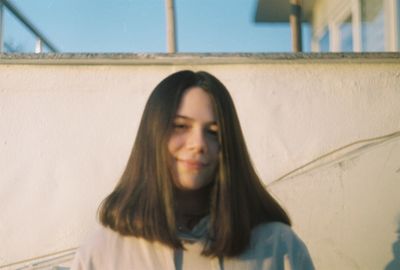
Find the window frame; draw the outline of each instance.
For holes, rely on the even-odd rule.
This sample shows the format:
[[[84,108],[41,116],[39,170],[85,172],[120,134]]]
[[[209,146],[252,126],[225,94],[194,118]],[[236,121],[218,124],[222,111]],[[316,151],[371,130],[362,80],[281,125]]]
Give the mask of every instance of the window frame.
[[[330,42],[329,49],[330,52],[341,52],[341,42],[340,29],[341,25],[345,22],[348,17],[351,16],[352,31],[353,43],[353,52],[362,52],[361,33],[361,7],[360,0],[353,0],[344,2],[341,6],[336,7],[336,12],[333,12],[331,16],[327,19],[326,25],[322,26],[320,31],[315,31],[314,37],[312,41],[312,49],[315,51],[320,52],[320,47],[319,45],[322,38],[327,31],[329,31],[329,38]]]
[[[400,28],[399,30],[400,24],[400,0],[383,0],[384,16],[385,20],[384,23],[387,23],[387,27],[385,27],[385,51],[391,51],[395,52],[400,50]]]

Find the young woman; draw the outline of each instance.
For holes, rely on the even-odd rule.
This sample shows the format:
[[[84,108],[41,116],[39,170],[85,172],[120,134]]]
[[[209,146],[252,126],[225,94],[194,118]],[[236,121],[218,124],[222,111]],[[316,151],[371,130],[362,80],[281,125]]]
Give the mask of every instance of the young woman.
[[[85,245],[78,250],[72,269],[224,269],[293,269],[306,270],[314,268],[306,247],[291,229],[289,217],[263,186],[252,165],[244,140],[233,102],[226,88],[217,78],[205,72],[180,71],[169,76],[158,84],[149,98],[144,111],[133,148],[125,170],[113,192],[104,200],[99,209],[99,218],[102,226]]]

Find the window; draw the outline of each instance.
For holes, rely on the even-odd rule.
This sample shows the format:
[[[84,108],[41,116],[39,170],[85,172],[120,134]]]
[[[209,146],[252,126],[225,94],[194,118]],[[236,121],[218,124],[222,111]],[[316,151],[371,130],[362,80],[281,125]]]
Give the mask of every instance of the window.
[[[334,13],[330,19],[329,23],[331,32],[331,51],[338,52],[356,52],[361,51],[360,18],[360,4],[359,0],[353,0],[347,2],[342,8],[338,9],[338,12]]]
[[[396,46],[397,51],[400,51],[400,0],[397,0],[396,7],[396,15],[397,23],[395,29],[395,34],[397,37],[397,42]]]
[[[331,51],[334,52],[372,52],[395,51],[400,51],[400,0],[351,0],[349,1],[334,1],[338,4],[333,4],[327,10],[318,11],[322,14],[326,13],[326,18],[316,22],[313,39],[313,50],[323,52]],[[320,31],[327,28],[330,30]]]
[[[322,36],[319,41],[319,51],[322,52],[329,52],[330,37],[329,36],[329,30],[326,30]]]
[[[389,46],[384,43],[388,41],[385,38],[385,27],[388,27],[387,23],[385,23],[384,9],[384,5],[383,0],[362,0],[361,6],[362,26],[362,42],[364,51],[385,51],[385,47]]]
[[[317,31],[314,31],[313,44],[313,48],[315,51],[326,52],[330,51],[333,52],[346,52],[361,51],[360,15],[360,0],[353,0],[349,1],[341,2],[340,6],[331,8],[336,11],[332,13],[330,9],[326,11],[327,19],[324,19],[322,24],[315,26]]]
[[[353,35],[352,31],[353,31],[352,17],[350,14],[340,25],[340,51],[345,52],[352,52],[353,50]]]

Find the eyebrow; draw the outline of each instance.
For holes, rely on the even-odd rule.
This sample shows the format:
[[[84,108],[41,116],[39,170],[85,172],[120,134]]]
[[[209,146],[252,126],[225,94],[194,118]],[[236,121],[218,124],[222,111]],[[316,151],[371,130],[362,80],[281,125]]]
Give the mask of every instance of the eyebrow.
[[[181,115],[176,115],[175,118],[182,118],[186,120],[193,121],[194,121],[194,119],[190,117]],[[207,122],[207,124],[213,125],[217,125],[217,122],[215,121],[210,121],[212,122]]]

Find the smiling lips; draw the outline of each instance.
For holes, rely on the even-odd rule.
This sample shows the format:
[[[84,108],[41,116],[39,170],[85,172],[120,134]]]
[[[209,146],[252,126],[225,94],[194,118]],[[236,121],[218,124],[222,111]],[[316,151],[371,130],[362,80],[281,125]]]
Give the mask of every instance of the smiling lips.
[[[182,164],[185,168],[193,170],[199,170],[207,166],[207,163],[201,162],[202,161],[190,160],[182,160],[178,159],[178,162]]]

